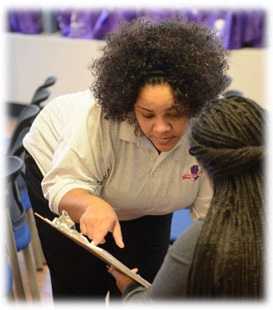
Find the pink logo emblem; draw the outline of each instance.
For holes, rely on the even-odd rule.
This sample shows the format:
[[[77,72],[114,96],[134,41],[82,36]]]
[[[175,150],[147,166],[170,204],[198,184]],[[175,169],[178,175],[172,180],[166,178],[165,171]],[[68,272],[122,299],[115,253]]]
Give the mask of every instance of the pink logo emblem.
[[[182,179],[185,180],[190,180],[195,181],[202,175],[202,171],[198,165],[194,165],[190,168],[190,172],[187,173],[182,176]]]

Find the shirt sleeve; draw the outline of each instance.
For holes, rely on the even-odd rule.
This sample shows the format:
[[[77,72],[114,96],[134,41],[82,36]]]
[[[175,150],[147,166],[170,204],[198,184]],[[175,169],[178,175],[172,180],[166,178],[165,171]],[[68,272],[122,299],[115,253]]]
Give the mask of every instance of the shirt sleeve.
[[[198,193],[194,202],[190,209],[191,211],[191,215],[193,220],[198,219],[203,219],[206,217],[213,195],[213,189],[211,181],[205,171],[203,171],[203,173],[200,177],[200,187]]]
[[[135,288],[127,292],[126,296],[124,296],[124,300],[128,302],[135,301],[149,301],[157,299],[170,299],[185,297],[186,295],[188,276],[193,257],[195,246],[199,237],[203,222],[199,220],[198,221],[194,221],[190,228],[180,236],[170,248],[159,271],[156,276],[152,284],[151,288],[147,289],[140,287]]]
[[[101,110],[95,105],[90,111],[88,115],[81,125],[76,128],[71,137],[65,137],[59,144],[54,153],[51,169],[45,175],[42,181],[42,188],[45,198],[49,200],[49,207],[54,213],[58,214],[58,208],[61,198],[69,191],[78,188],[84,189],[95,195],[100,195],[103,182],[110,167],[109,158],[111,154],[106,132],[108,128],[102,128],[105,124]]]

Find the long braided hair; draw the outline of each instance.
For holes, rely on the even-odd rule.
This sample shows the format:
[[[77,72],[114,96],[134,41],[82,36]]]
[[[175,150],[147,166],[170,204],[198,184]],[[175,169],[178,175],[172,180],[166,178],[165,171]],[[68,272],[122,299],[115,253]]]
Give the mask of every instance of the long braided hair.
[[[188,280],[188,295],[203,298],[213,297],[220,298],[226,297],[233,298],[257,298],[263,296],[263,208],[263,140],[264,110],[253,101],[242,97],[235,97],[228,99],[220,99],[207,107],[193,123],[191,137],[191,154],[195,156],[211,178],[214,189],[214,195],[198,241],[196,246]]]

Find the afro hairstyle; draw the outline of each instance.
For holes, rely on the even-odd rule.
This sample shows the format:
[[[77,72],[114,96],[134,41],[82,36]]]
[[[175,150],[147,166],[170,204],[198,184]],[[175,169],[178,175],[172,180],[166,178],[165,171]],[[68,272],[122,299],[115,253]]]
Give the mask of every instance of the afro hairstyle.
[[[227,81],[225,73],[227,67],[226,52],[214,32],[206,27],[199,24],[185,22],[180,19],[169,20],[158,23],[139,18],[133,21],[122,24],[118,31],[112,33],[107,37],[102,56],[93,62],[90,68],[95,79],[91,89],[97,102],[101,105],[107,119],[122,121],[132,119],[135,104],[140,90],[145,84],[158,83],[168,83],[173,91],[175,103],[187,110],[190,117],[196,115],[206,103],[216,98],[226,87]]]

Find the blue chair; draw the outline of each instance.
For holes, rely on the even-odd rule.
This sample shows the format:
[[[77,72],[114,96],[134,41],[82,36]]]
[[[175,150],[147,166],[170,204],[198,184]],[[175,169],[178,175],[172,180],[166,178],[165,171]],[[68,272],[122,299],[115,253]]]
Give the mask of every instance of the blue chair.
[[[12,299],[14,295],[13,292],[13,275],[11,267],[9,263],[6,263],[6,294],[8,297],[12,297]]]
[[[25,214],[26,219],[31,231],[32,236],[31,245],[33,253],[35,264],[37,270],[43,270],[43,266],[46,262],[42,249],[36,225],[32,208],[25,181],[25,177],[24,173],[21,168],[18,175],[14,180],[13,185],[16,192],[16,196],[19,201],[18,203],[24,208]]]
[[[26,215],[29,226],[30,226],[33,238],[32,245],[34,256],[36,266],[37,270],[42,270],[43,266],[46,262],[42,249],[32,209],[24,179],[23,169],[21,169],[17,178],[13,185],[15,188],[16,186],[17,193],[16,197],[21,198],[20,202],[26,211]],[[23,139],[25,135],[28,131],[33,121],[40,111],[39,107],[35,105],[26,105],[20,113],[17,121],[17,125],[11,137],[8,150],[8,154],[14,156],[18,156],[24,159],[25,150],[23,146]]]
[[[26,219],[26,212],[21,202],[18,190],[16,187],[16,179],[20,174],[24,166],[23,162],[19,157],[9,156],[7,159],[8,168],[6,173],[7,187],[6,198],[8,210],[7,219],[8,217],[8,230],[9,242],[8,242],[11,261],[15,279],[15,285],[18,296],[21,299],[26,299],[26,291],[29,290],[25,287],[18,259],[17,253],[22,251],[26,267],[28,284],[32,298],[32,299],[39,300],[40,296],[36,277],[35,264],[33,259],[30,245],[32,237],[30,229]]]
[[[192,223],[192,219],[191,217],[190,210],[189,209],[182,209],[174,212],[173,214],[171,226],[171,235],[170,239],[172,244]]]

